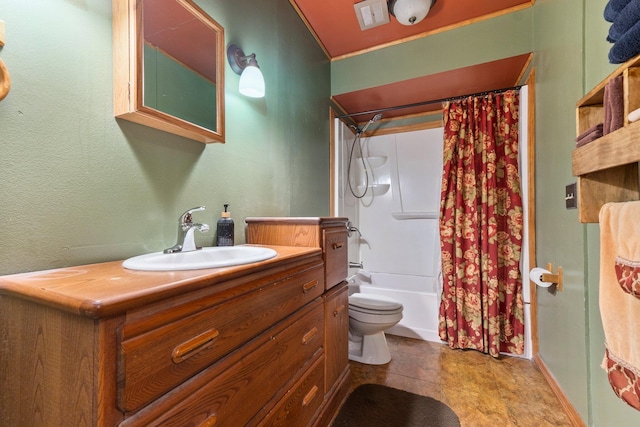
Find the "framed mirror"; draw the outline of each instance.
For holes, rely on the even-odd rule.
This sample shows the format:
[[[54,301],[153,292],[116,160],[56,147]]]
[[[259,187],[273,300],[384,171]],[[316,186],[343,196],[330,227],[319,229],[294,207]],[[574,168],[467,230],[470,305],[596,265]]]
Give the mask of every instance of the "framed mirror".
[[[113,0],[114,112],[116,117],[182,136],[205,143],[224,142],[224,29],[192,0]]]

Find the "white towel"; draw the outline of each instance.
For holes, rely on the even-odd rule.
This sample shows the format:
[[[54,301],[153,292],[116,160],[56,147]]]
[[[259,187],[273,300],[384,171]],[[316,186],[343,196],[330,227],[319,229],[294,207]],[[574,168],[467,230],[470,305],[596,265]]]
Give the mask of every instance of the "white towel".
[[[628,114],[628,121],[630,122],[634,122],[640,120],[640,108],[634,110]]]

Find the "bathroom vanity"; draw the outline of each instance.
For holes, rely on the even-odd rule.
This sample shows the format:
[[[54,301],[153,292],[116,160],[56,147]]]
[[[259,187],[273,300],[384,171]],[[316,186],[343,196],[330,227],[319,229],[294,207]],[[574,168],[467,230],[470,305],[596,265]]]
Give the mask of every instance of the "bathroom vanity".
[[[266,261],[230,267],[188,271],[154,272],[126,270],[120,261],[0,277],[0,425],[15,426],[156,426],[241,426],[245,425],[278,426],[328,425],[347,392],[349,375],[346,342],[348,323],[346,303],[338,286],[328,286],[323,246],[268,246],[277,251],[277,256]],[[347,264],[346,251],[344,258],[331,261]]]
[[[348,274],[348,243],[347,224],[348,218],[344,217],[257,217],[245,219],[247,243],[267,245],[280,245],[298,247],[321,247],[325,280],[324,286],[325,290],[323,296],[325,308],[325,393],[339,395],[341,399],[336,399],[337,404],[346,394],[349,371],[348,362],[348,330],[349,326],[348,309],[348,288],[345,280]]]

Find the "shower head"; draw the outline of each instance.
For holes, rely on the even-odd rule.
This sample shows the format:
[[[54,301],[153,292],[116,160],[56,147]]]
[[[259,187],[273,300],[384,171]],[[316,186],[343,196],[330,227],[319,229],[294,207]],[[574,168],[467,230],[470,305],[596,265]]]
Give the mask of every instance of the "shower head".
[[[369,126],[373,123],[381,119],[382,117],[382,113],[378,113],[371,119],[367,122],[363,128],[359,130],[359,133],[364,133]]]

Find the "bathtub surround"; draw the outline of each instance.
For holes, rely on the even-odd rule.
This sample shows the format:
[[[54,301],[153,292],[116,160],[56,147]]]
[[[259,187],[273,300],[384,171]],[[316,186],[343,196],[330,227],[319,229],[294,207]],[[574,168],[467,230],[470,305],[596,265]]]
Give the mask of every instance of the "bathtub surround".
[[[335,182],[340,183],[336,191],[336,204],[341,215],[348,216],[361,234],[353,233],[349,240],[349,256],[351,261],[362,262],[363,269],[349,269],[361,293],[378,295],[394,299],[403,305],[403,318],[397,325],[389,329],[388,333],[415,338],[438,341],[437,326],[437,310],[440,290],[439,273],[439,242],[437,236],[437,223],[442,165],[442,128],[361,138],[363,152],[356,151],[351,169],[351,179],[356,187],[362,188],[367,181],[362,165],[363,160],[369,173],[367,194],[358,200],[351,194],[347,181],[348,163],[355,138],[349,128],[338,122],[336,126],[338,145],[335,150],[338,157]]]

